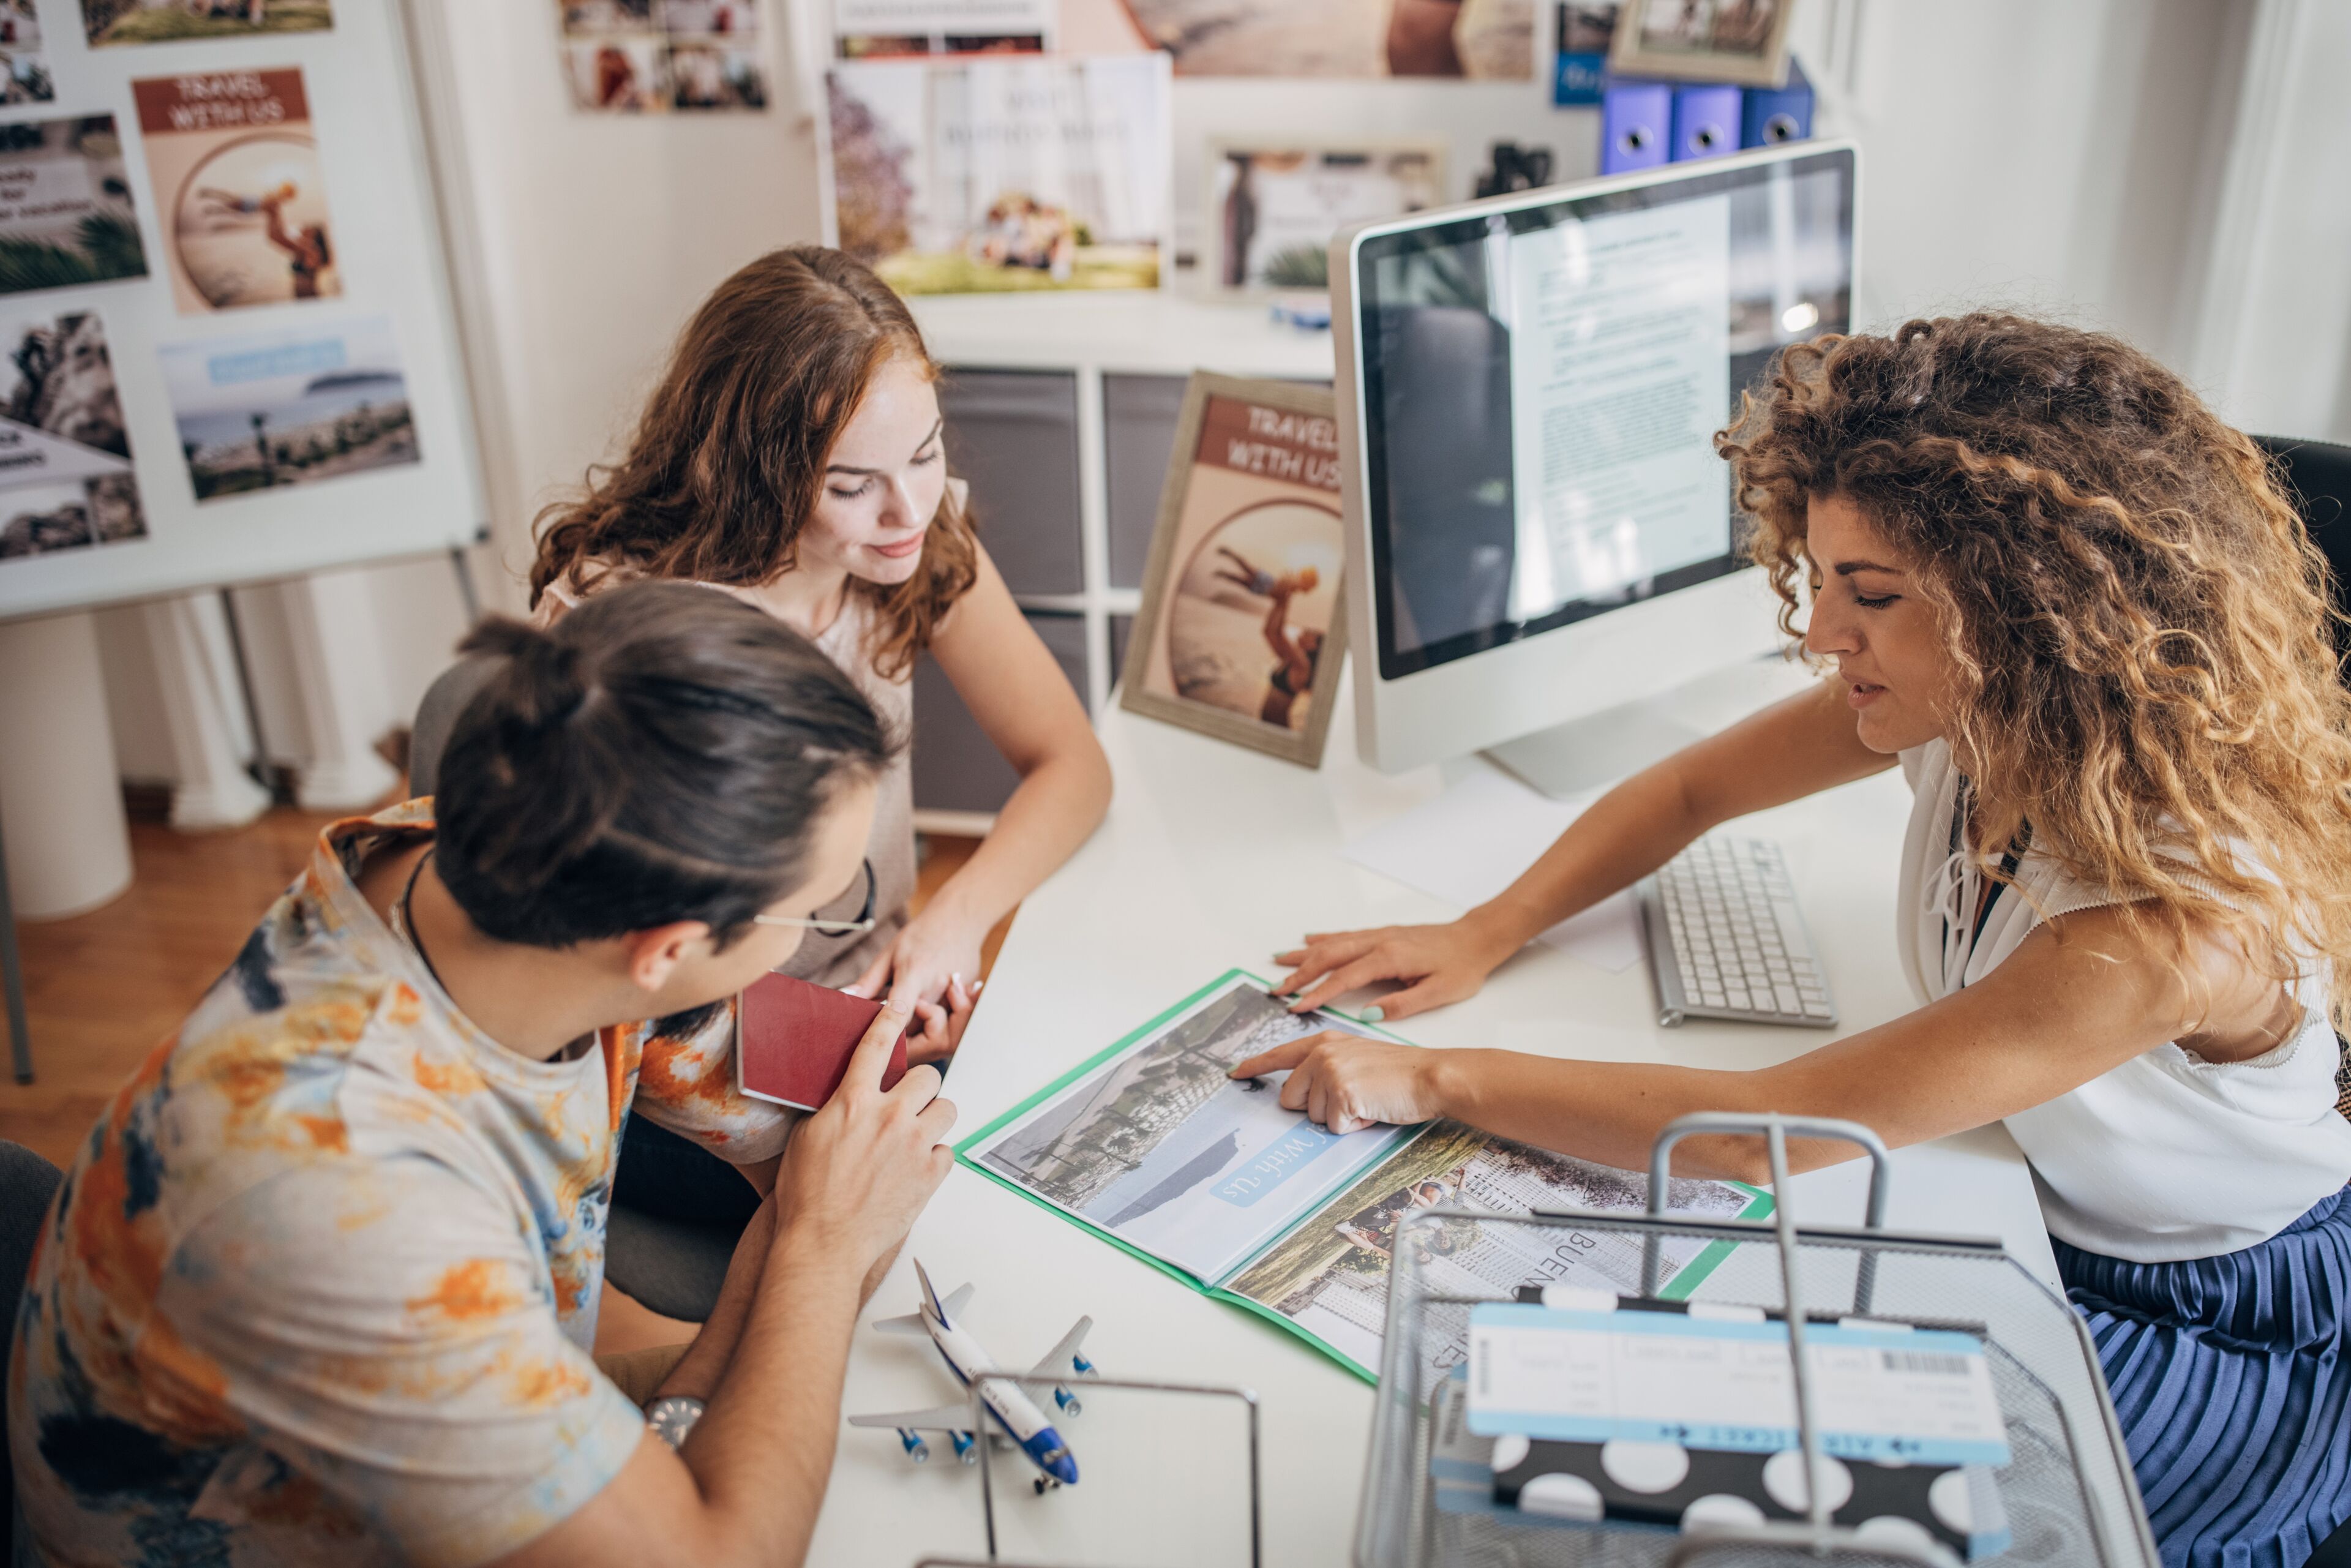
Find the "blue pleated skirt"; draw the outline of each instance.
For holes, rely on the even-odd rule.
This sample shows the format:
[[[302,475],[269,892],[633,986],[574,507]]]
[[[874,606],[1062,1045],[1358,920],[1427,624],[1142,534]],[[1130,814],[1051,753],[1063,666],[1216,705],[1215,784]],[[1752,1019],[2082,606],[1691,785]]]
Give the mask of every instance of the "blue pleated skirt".
[[[2351,1189],[2331,1196],[2268,1241],[2225,1256],[2168,1263],[2141,1264],[2085,1252],[2053,1239],[2061,1276],[2095,1341],[2166,1568],[2300,1568],[2351,1513]]]

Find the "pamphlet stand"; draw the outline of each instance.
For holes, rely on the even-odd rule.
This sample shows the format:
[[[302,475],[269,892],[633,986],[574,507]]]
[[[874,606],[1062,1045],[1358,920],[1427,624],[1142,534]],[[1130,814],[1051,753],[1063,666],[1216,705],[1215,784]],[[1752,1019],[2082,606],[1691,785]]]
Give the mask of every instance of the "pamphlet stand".
[[[1818,1563],[1956,1564],[1943,1545],[1867,1537],[1831,1522],[1814,1484],[1811,1516],[1803,1521],[1676,1529],[1616,1521],[1571,1522],[1482,1504],[1482,1493],[1451,1493],[1480,1506],[1444,1506],[1431,1463],[1437,1397],[1460,1356],[1437,1353],[1467,1344],[1471,1308],[1510,1296],[1442,1294],[1425,1280],[1426,1260],[1459,1243],[1463,1228],[1499,1225],[1554,1233],[1565,1252],[1575,1231],[1632,1232],[1645,1240],[1645,1295],[1655,1296],[1660,1243],[1671,1239],[1729,1243],[1731,1255],[1708,1275],[1697,1299],[1753,1307],[1785,1317],[1795,1375],[1797,1427],[1807,1475],[1820,1476],[1820,1439],[1803,1349],[1803,1322],[1852,1316],[1972,1333],[1983,1342],[2012,1458],[1991,1474],[2011,1529],[2011,1545],[1983,1561],[2094,1563],[2105,1568],[2155,1568],[2159,1561],[2087,1330],[2068,1304],[1992,1241],[1895,1234],[1883,1229],[1888,1158],[1876,1135],[1855,1123],[1699,1114],[1669,1124],[1653,1149],[1647,1216],[1584,1211],[1505,1216],[1448,1207],[1418,1211],[1401,1222],[1395,1241],[1379,1393],[1354,1550],[1358,1568],[1619,1568]],[[1769,1144],[1775,1193],[1788,1193],[1785,1144],[1789,1135],[1859,1143],[1874,1161],[1867,1223],[1863,1228],[1798,1227],[1785,1202],[1769,1220],[1684,1219],[1661,1212],[1672,1148],[1685,1135],[1758,1134]]]

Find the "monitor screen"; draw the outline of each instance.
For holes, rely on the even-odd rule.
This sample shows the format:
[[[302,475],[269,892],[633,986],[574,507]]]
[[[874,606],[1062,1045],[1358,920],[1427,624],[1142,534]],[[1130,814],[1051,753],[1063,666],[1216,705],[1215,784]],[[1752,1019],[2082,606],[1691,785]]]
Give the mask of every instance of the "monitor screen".
[[[1380,677],[1390,680],[1737,570],[1742,565],[1728,471],[1710,442],[1781,346],[1850,325],[1855,165],[1850,149],[1711,172],[1675,167],[1634,188],[1446,219],[1364,236],[1355,253],[1353,286]]]

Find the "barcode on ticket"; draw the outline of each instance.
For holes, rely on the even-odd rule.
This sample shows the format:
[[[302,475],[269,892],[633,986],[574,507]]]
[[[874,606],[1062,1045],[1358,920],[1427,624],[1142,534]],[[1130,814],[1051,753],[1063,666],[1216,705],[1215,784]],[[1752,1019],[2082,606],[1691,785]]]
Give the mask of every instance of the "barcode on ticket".
[[[1968,1376],[1973,1358],[1962,1355],[1886,1351],[1881,1353],[1882,1364],[1886,1371],[1941,1375]]]

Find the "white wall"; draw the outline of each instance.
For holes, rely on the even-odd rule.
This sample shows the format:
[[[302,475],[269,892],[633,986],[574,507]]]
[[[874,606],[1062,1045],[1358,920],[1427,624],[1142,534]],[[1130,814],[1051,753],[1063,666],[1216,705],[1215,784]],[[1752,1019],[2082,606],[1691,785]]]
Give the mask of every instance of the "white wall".
[[[2351,434],[2351,120],[2337,66],[2351,56],[2351,6],[2325,0],[1810,0],[1797,12],[1797,47],[1822,88],[1821,131],[1857,135],[1864,148],[1862,324],[1992,303],[2051,311],[2123,333],[2191,375],[2238,418],[2302,434]],[[764,113],[628,119],[575,112],[558,68],[555,5],[410,0],[458,276],[496,536],[478,577],[489,607],[519,609],[531,515],[623,434],[682,320],[716,282],[760,252],[818,235],[815,141],[780,26],[768,35],[778,106]],[[1194,235],[1205,140],[1219,131],[1348,135],[1447,131],[1462,186],[1497,133],[1557,146],[1565,175],[1590,171],[1596,159],[1596,112],[1548,107],[1549,6],[1542,6],[1537,81],[1529,84],[1178,82],[1177,186],[1185,236]],[[401,721],[445,658],[461,622],[445,562],[370,570],[373,626],[356,629],[381,658],[381,690],[362,695],[371,730]],[[284,670],[256,669],[265,728],[279,756],[299,762],[303,746]],[[150,767],[137,680],[113,681],[125,768]],[[258,664],[289,656],[259,603],[246,619]]]

